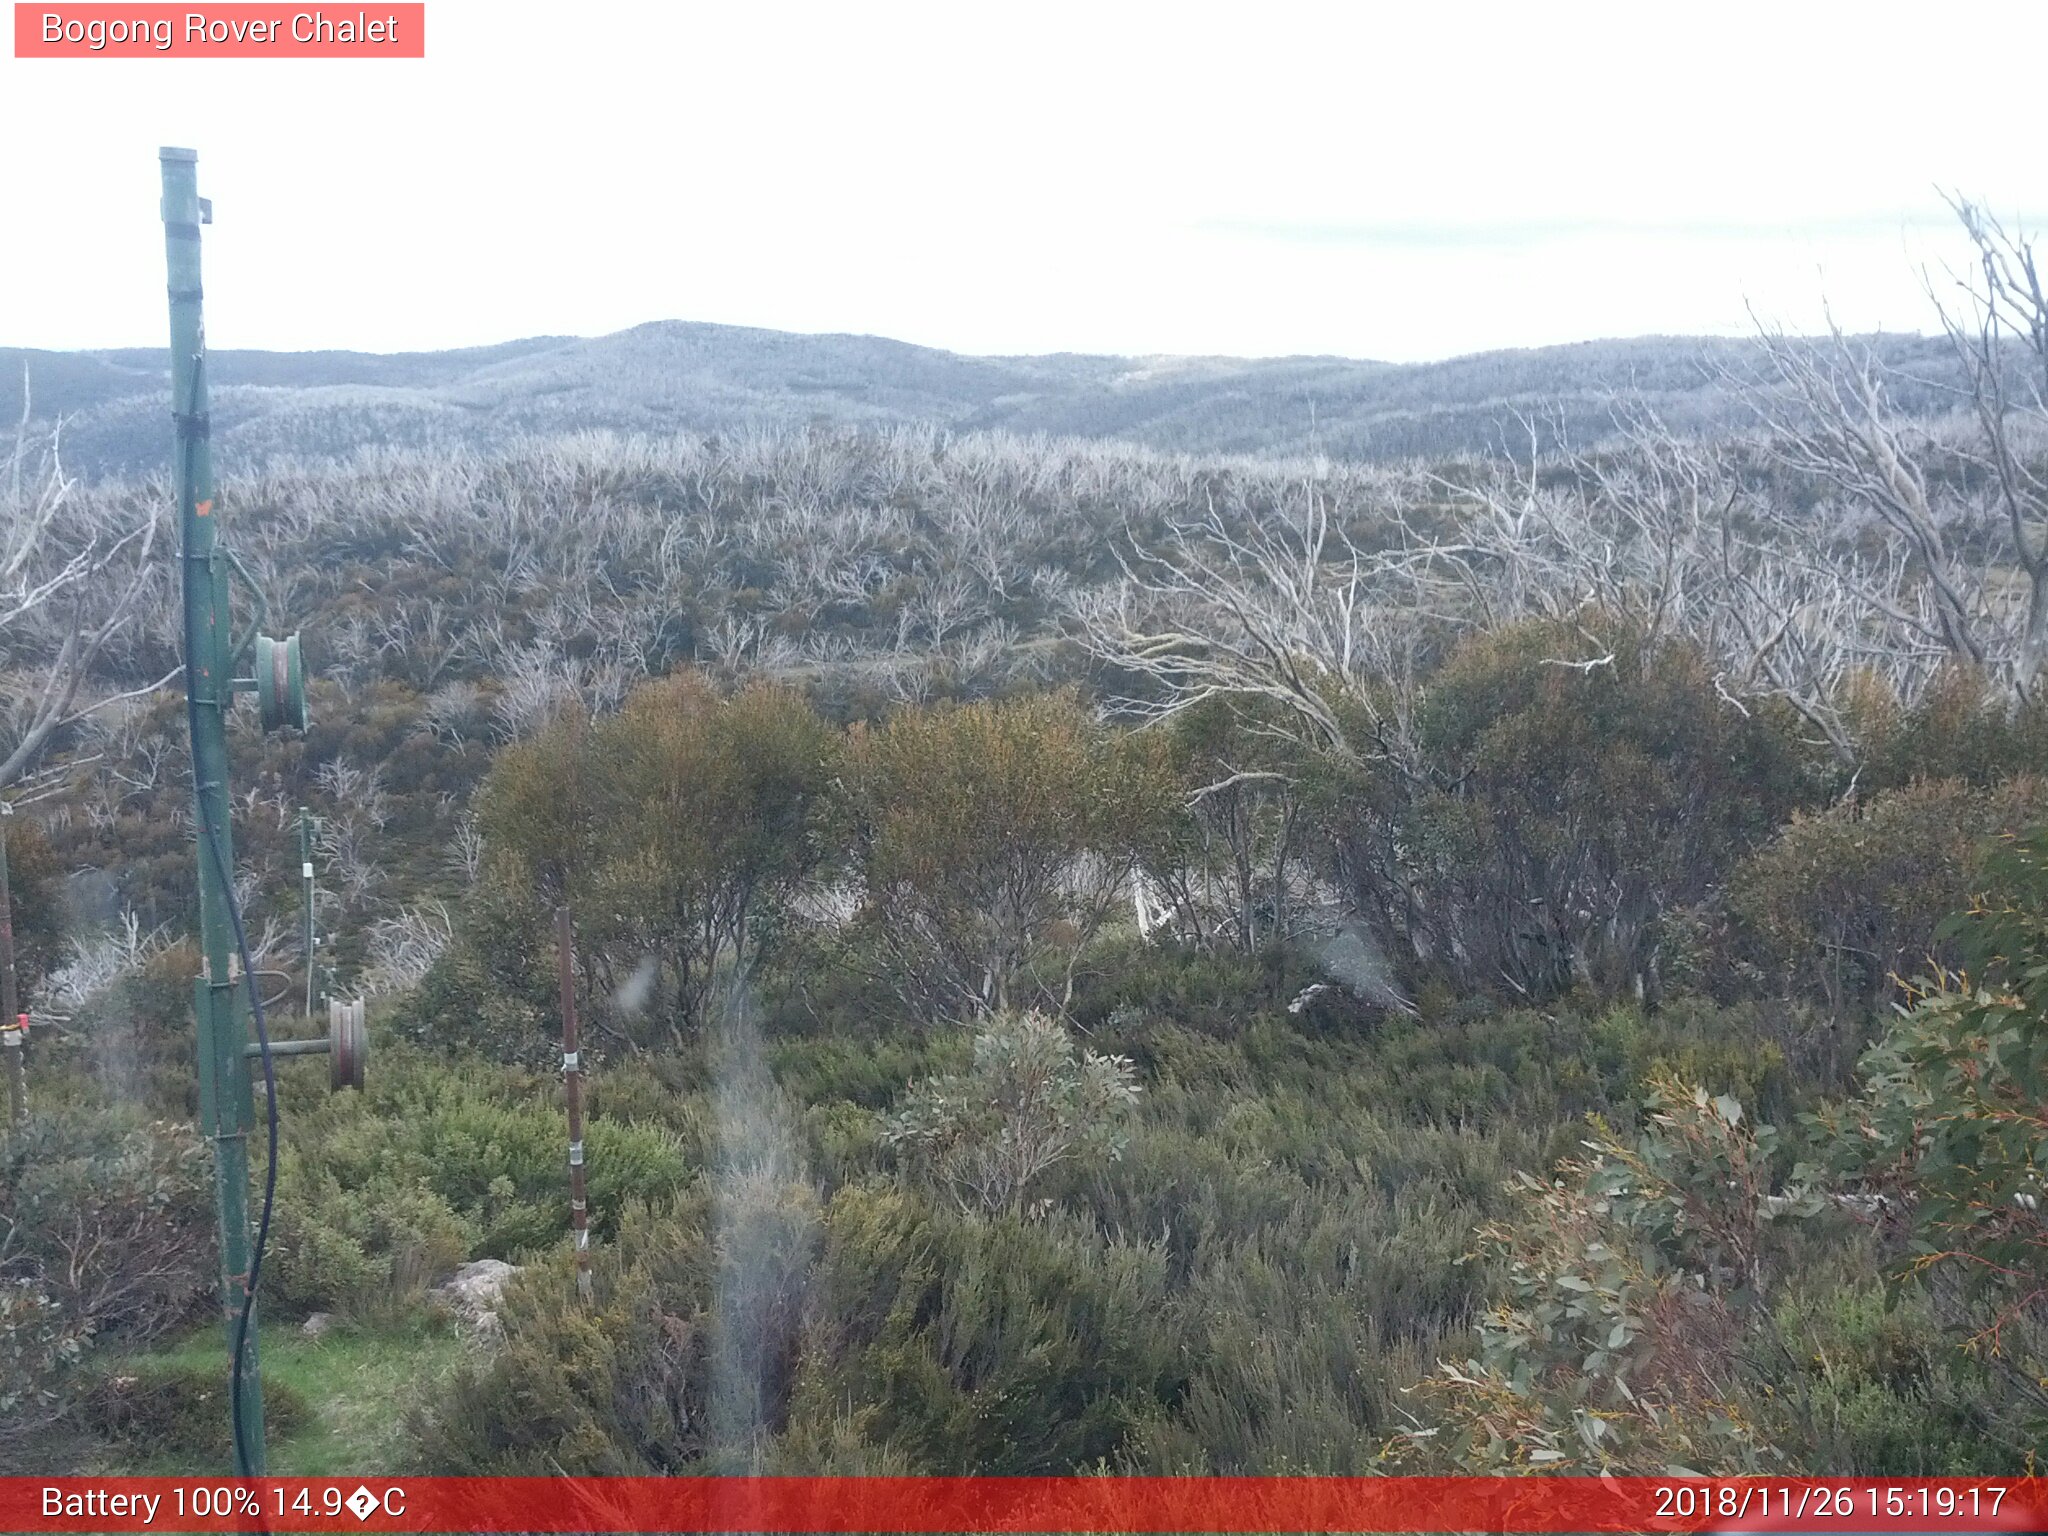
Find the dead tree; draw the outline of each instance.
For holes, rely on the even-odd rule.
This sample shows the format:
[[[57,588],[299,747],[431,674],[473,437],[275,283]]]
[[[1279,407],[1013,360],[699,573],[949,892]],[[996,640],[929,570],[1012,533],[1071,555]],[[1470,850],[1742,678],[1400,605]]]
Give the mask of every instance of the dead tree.
[[[87,500],[63,471],[57,432],[38,444],[31,441],[28,389],[25,372],[23,409],[10,453],[0,464],[0,734],[0,791],[25,773],[59,730],[119,698],[135,697],[165,685],[171,678],[79,705],[86,684],[109,644],[138,611],[157,573],[151,560],[159,519],[152,501],[133,525],[119,528],[108,503]]]
[[[1986,605],[1982,575],[1956,537],[1969,515],[1958,488],[1930,475],[1933,444],[1927,428],[1906,418],[1892,403],[1885,372],[1872,350],[1832,327],[1826,337],[1814,342],[1767,331],[1762,340],[1777,388],[1757,400],[1768,428],[1767,451],[1778,463],[1831,492],[1846,507],[1873,513],[1904,554],[1927,599],[1924,618],[1882,593],[1866,590],[1865,597],[1884,606],[1885,616],[1910,629],[1926,624],[1928,638],[1957,660],[1978,666],[1993,662],[1998,652],[1997,615]],[[1809,543],[1819,543],[1814,530],[1806,531]]]
[[[2014,688],[2022,699],[2032,699],[2048,656],[2048,479],[2041,470],[2043,452],[2048,449],[2048,306],[2030,237],[2008,230],[1983,207],[1960,198],[1949,199],[1972,242],[1976,258],[1976,279],[1959,281],[1963,303],[1953,307],[1934,294],[1945,330],[1963,367],[1980,435],[1962,449],[1987,475],[2010,542],[2010,557],[2023,577],[2024,595],[2011,667]]]
[[[1961,414],[1954,422],[1915,422],[1893,400],[1896,377],[1868,345],[1846,337],[1834,325],[1818,342],[1801,341],[1763,330],[1769,389],[1754,392],[1776,462],[1832,492],[1843,508],[1875,517],[1890,544],[1901,579],[1896,586],[1872,583],[1864,570],[1841,569],[1842,581],[1905,646],[1983,671],[2023,703],[2036,697],[2048,651],[2048,385],[2048,309],[2030,238],[2007,229],[1978,204],[1950,199],[1974,251],[1971,268],[1944,285],[1926,281],[1959,369],[1953,389]],[[1819,544],[1824,557],[1839,560],[1846,543]],[[1817,547],[1810,529],[1803,545]]]
[[[1140,719],[1162,719],[1210,699],[1258,707],[1258,731],[1282,736],[1310,752],[1361,761],[1403,757],[1406,723],[1380,683],[1407,677],[1419,628],[1454,599],[1465,546],[1411,537],[1390,508],[1391,524],[1403,532],[1390,546],[1367,551],[1333,524],[1327,496],[1311,483],[1286,495],[1276,515],[1237,506],[1226,515],[1211,501],[1204,519],[1170,525],[1165,540],[1119,551],[1124,577],[1117,587],[1074,594],[1069,607],[1079,640],[1096,659],[1130,678],[1137,689],[1115,705]]]

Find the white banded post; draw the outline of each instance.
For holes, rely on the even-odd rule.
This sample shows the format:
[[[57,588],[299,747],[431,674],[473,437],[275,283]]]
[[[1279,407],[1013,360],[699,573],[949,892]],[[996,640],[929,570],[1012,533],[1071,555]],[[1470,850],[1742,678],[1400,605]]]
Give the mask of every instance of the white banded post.
[[[564,1037],[562,1059],[569,1134],[570,1213],[576,1260],[578,1294],[587,1302],[594,1294],[589,1263],[589,1237],[582,1112],[582,1073],[573,977],[573,927],[567,904],[555,909],[558,967]]]

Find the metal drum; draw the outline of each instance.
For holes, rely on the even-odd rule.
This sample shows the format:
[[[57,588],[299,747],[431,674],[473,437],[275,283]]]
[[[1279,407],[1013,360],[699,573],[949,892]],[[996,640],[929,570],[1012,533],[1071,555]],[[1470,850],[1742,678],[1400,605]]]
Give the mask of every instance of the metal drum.
[[[330,998],[329,1016],[330,1087],[335,1093],[347,1088],[362,1089],[368,1046],[365,1022],[365,1003],[359,999],[347,1002]]]

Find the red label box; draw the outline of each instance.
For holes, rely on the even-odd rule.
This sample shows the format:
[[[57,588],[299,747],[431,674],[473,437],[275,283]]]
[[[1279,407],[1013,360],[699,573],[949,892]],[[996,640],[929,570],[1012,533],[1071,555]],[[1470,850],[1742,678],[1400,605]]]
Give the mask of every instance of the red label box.
[[[202,1533],[305,1531],[384,1533],[743,1533],[938,1536],[985,1532],[1164,1536],[1168,1533],[1532,1533],[1644,1532],[1664,1536],[1804,1532],[1832,1536],[1885,1532],[1976,1536],[2005,1531],[2041,1531],[2048,1490],[2038,1478],[1708,1478],[1110,1477],[847,1477],[158,1479],[0,1478],[0,1530],[39,1533]]]
[[[74,4],[17,0],[14,6],[14,55],[18,58],[425,58],[425,3],[359,3],[355,6],[231,3],[179,5],[98,3]]]

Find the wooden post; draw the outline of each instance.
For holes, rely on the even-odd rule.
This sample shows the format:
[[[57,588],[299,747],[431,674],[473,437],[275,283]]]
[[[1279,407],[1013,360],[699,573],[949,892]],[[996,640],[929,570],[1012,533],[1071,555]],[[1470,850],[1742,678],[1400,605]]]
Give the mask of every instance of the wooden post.
[[[299,811],[299,847],[301,855],[303,952],[305,971],[305,1016],[310,1021],[313,1016],[315,987],[315,957],[316,945],[314,867],[312,860],[313,820],[308,809],[302,806]]]
[[[8,860],[9,819],[14,811],[10,803],[0,800],[0,1048],[6,1058],[10,1123],[19,1127],[26,1118],[26,1092],[23,1026],[18,1006]]]
[[[582,1075],[573,975],[573,931],[570,910],[565,903],[557,907],[555,915],[563,1031],[563,1067],[569,1134],[569,1166],[571,1201],[571,1225],[575,1247],[578,1295],[587,1303],[592,1297],[582,1109]]]

